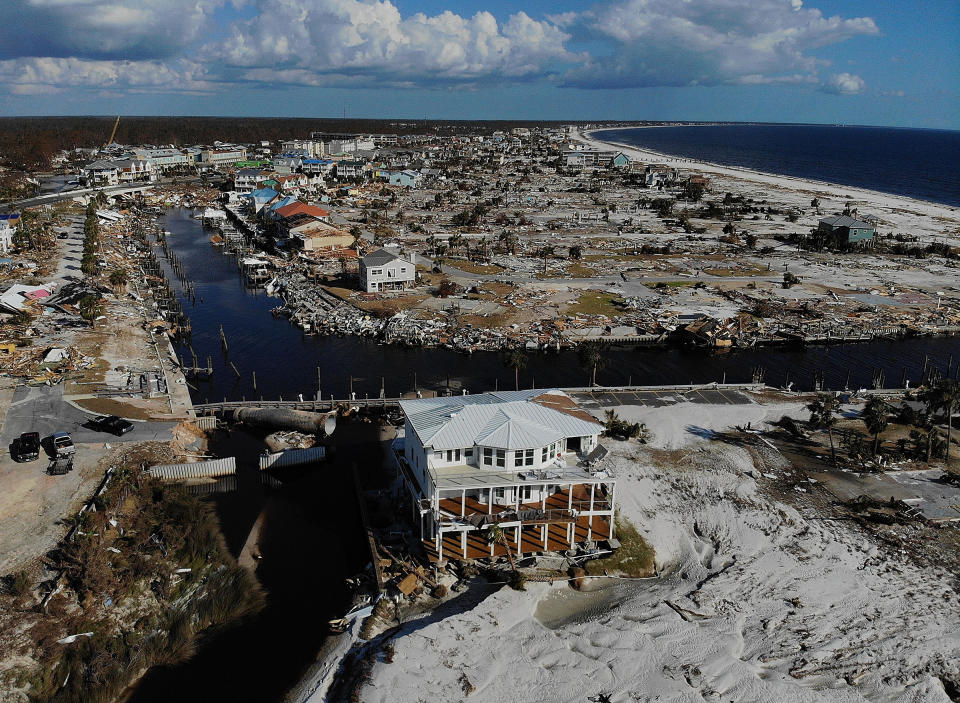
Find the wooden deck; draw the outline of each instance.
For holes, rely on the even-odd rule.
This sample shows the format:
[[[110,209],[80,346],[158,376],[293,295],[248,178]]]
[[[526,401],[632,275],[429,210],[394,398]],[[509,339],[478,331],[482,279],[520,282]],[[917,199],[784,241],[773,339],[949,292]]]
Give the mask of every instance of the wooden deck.
[[[440,513],[452,517],[465,517],[475,515],[495,514],[516,509],[516,504],[488,503],[469,496],[464,499],[457,496],[440,499],[439,503]],[[547,497],[544,506],[539,501],[532,503],[520,503],[519,510],[567,510],[570,505],[574,510],[585,511],[590,509],[590,486],[576,483],[573,487],[572,501],[569,495],[569,491],[565,488]],[[608,499],[597,489],[594,494],[593,510],[609,510]]]
[[[503,530],[505,538],[513,554],[528,554],[547,551],[564,551],[572,548],[574,543],[587,540],[589,528],[591,540],[600,541],[610,538],[610,526],[607,518],[600,516],[582,516],[576,520],[573,541],[567,541],[567,523],[554,523],[524,527],[520,531],[520,544],[518,550],[516,528],[507,528]],[[443,533],[443,558],[456,560],[471,559],[479,559],[503,556],[507,553],[504,545],[499,543],[492,545],[486,541],[486,530],[467,531],[467,547],[465,555],[462,546],[462,532]],[[424,540],[423,545],[428,557],[432,561],[439,561],[439,554],[432,540]],[[547,545],[544,547],[543,532],[544,528],[547,533]]]

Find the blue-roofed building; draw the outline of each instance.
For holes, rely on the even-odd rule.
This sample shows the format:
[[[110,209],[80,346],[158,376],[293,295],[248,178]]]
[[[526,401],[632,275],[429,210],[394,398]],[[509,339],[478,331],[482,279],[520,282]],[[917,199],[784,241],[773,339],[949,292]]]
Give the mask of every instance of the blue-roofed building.
[[[604,427],[560,390],[526,390],[400,401],[405,417],[404,435],[394,443],[394,455],[413,507],[412,515],[429,556],[435,560],[493,558],[509,552],[516,554],[568,550],[613,538],[615,481],[596,465],[606,451],[597,443]],[[487,530],[497,524],[506,536],[506,544],[491,544]]]
[[[272,203],[280,197],[277,191],[267,188],[261,188],[243,196],[244,201],[247,205],[249,210],[254,214],[259,213],[262,208]]]
[[[411,170],[403,170],[401,171],[393,171],[382,173],[386,177],[390,185],[413,188],[417,187],[421,179],[420,175],[417,171]]]

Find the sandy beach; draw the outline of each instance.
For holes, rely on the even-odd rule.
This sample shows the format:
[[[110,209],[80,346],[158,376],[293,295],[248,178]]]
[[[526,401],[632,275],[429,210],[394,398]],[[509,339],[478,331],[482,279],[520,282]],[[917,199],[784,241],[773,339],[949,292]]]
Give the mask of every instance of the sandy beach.
[[[632,160],[650,163],[664,163],[678,169],[697,171],[714,176],[723,176],[782,189],[798,191],[813,197],[847,200],[848,196],[857,201],[875,208],[909,210],[910,214],[936,218],[956,219],[960,213],[960,208],[856,187],[753,170],[745,168],[718,164],[660,153],[619,142],[600,139],[604,132],[616,130],[621,128],[608,128],[570,135],[592,148],[621,150]]]
[[[574,593],[564,584],[531,584],[521,593],[504,588],[463,614],[428,624],[411,621],[393,638],[393,657],[377,659],[357,699],[372,702],[505,700],[520,701],[666,701],[753,701],[810,702],[911,701],[950,702],[941,679],[958,675],[960,604],[946,569],[923,568],[873,540],[853,523],[819,519],[817,487],[801,478],[788,502],[772,497],[772,488],[795,471],[773,446],[744,447],[709,440],[712,432],[747,419],[760,428],[782,414],[805,416],[800,403],[777,401],[767,405],[699,407],[695,414],[682,406],[641,415],[653,432],[653,443],[644,447],[612,442],[612,468],[618,478],[621,510],[656,549],[659,580],[598,580],[592,593]]]

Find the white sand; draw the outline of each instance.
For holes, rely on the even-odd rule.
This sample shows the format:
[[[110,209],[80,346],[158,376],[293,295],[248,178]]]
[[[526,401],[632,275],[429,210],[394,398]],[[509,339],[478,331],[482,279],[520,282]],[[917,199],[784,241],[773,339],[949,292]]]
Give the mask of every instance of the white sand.
[[[858,201],[879,208],[890,208],[909,209],[912,213],[932,217],[956,218],[960,208],[865,189],[819,181],[757,171],[740,167],[726,166],[709,162],[667,155],[617,142],[606,142],[592,137],[607,130],[592,131],[590,137],[575,133],[570,136],[593,148],[606,149],[613,147],[622,151],[633,160],[651,163],[664,163],[676,168],[729,177],[789,190],[799,190],[833,198],[839,201],[849,195]],[[861,207],[861,214],[867,214],[868,210]]]
[[[660,421],[647,417],[664,446],[686,445],[669,465],[654,465],[662,452],[614,442],[611,465],[618,479],[618,502],[622,513],[641,529],[657,552],[657,565],[669,575],[618,589],[608,608],[547,627],[535,617],[539,601],[549,599],[543,611],[562,612],[566,587],[533,584],[524,593],[503,589],[464,614],[424,626],[410,623],[396,640],[394,661],[377,663],[359,699],[372,703],[434,701],[584,701],[603,692],[615,703],[631,701],[949,701],[936,674],[960,675],[960,605],[949,574],[923,570],[878,546],[849,523],[808,520],[792,508],[764,498],[746,472],[756,467],[745,449],[696,439],[692,444],[682,428],[691,421],[718,428],[758,416],[750,406],[738,407],[734,419],[729,406],[696,409],[676,406],[657,411],[673,419]],[[785,461],[772,450],[765,455],[767,473],[780,471]],[[476,689],[468,697],[463,687],[466,680]],[[666,601],[684,610],[683,618]]]

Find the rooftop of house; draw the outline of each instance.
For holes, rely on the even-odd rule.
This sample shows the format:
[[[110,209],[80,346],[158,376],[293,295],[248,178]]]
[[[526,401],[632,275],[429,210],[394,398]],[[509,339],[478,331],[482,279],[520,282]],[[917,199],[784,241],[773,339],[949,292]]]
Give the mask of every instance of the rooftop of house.
[[[98,171],[117,170],[118,168],[114,162],[101,159],[90,163],[84,166],[84,170]]]
[[[604,428],[586,414],[579,410],[569,397],[559,391],[528,390],[498,392],[473,395],[401,401],[401,407],[423,445],[438,449],[449,449],[471,447],[477,445],[508,449],[524,449],[542,447],[564,438],[599,434]]]
[[[322,208],[297,201],[286,205],[276,210],[276,214],[283,218],[290,218],[296,215],[308,215],[316,218],[320,218],[329,216],[329,212]]]
[[[833,228],[865,228],[869,229],[873,227],[870,223],[862,221],[846,215],[840,215],[836,216],[832,216],[820,219],[819,224],[825,224]]]
[[[396,254],[381,248],[363,257],[362,261],[365,266],[382,266],[390,263],[395,260],[402,260],[402,258]]]
[[[268,188],[261,188],[250,193],[249,196],[255,199],[260,200],[271,200],[279,194],[275,191]]]

